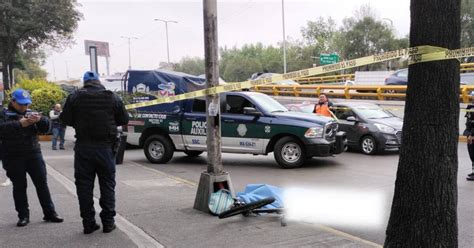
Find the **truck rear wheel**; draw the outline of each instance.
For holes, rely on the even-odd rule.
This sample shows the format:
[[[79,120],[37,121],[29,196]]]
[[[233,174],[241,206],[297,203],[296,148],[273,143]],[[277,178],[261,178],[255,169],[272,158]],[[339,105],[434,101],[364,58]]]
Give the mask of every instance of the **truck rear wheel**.
[[[282,138],[277,141],[274,147],[274,155],[275,159],[281,167],[286,169],[295,168],[302,166],[306,159],[306,153],[304,149],[302,144],[296,139],[292,137],[287,136]]]
[[[167,163],[172,157],[174,152],[174,148],[172,143],[167,137],[160,135],[152,135],[145,140],[144,147],[144,152],[147,158],[151,163],[158,164]]]

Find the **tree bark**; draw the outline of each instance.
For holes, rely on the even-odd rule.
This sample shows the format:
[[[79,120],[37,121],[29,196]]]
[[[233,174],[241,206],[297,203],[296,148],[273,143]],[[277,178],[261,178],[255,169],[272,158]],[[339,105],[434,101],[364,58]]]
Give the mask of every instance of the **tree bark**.
[[[459,62],[454,59],[440,61],[414,64],[409,66],[409,72],[403,131],[403,137],[391,213],[386,233],[385,247],[458,247],[457,209],[457,171],[458,161],[457,152],[459,132],[458,128],[459,112]],[[410,46],[430,45],[453,49],[460,48],[460,0],[445,1],[441,0],[411,0],[411,17]]]

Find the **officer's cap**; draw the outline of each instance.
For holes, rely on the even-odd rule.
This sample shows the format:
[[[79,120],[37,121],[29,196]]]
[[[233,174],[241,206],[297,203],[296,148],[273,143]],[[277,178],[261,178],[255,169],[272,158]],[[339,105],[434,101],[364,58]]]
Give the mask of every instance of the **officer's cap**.
[[[97,73],[96,72],[89,71],[85,72],[85,73],[83,77],[83,82],[86,82],[90,80],[99,80],[99,77]]]
[[[30,94],[26,90],[19,88],[12,92],[11,96],[14,101],[21,105],[25,105],[33,103],[32,102]]]

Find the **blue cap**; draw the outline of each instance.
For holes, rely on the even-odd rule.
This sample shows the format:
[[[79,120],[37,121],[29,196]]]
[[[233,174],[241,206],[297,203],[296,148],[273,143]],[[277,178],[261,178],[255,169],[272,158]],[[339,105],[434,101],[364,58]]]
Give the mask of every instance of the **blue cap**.
[[[86,82],[90,80],[99,80],[99,77],[97,73],[91,71],[87,71],[84,75],[83,78],[83,82]]]
[[[24,105],[33,103],[32,102],[31,97],[29,93],[25,90],[20,88],[18,89],[16,89],[11,95],[13,100],[19,104]]]

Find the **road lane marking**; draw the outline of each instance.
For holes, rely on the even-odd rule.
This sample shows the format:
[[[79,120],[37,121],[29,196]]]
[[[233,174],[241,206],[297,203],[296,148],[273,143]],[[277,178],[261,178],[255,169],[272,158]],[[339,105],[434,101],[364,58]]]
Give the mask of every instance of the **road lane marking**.
[[[123,232],[131,239],[134,244],[141,248],[161,248],[165,247],[143,230],[133,224],[121,215],[117,213],[116,216],[116,224],[119,229]],[[62,185],[63,185],[66,190],[77,198],[76,189],[75,184],[65,176],[51,166],[46,163],[47,169],[47,173],[51,176]],[[99,200],[94,196],[94,205],[97,212],[100,212],[99,205]]]

